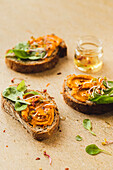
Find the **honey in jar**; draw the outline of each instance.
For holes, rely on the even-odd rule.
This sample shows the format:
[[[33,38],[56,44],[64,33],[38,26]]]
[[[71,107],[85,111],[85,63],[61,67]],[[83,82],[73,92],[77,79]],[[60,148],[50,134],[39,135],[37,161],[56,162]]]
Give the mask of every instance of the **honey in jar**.
[[[74,62],[76,67],[80,70],[84,72],[91,72],[91,73],[99,71],[101,69],[103,62],[103,53],[102,42],[95,37],[93,36],[83,36],[85,37],[81,37],[78,41],[77,44],[77,48],[75,50]]]

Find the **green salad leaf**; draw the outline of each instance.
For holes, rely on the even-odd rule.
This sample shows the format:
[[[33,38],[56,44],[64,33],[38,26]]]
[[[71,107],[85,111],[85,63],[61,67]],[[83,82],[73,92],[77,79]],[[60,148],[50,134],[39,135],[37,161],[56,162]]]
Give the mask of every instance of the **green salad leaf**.
[[[89,130],[89,131],[92,135],[96,136],[96,134],[92,131],[92,127],[91,122],[89,119],[84,119],[83,121],[83,125],[85,129]]]
[[[28,59],[33,60],[41,59],[44,58],[44,57],[46,54],[45,50],[44,52],[39,53],[37,56],[33,55],[35,56],[30,55],[32,56],[28,57]]]
[[[102,90],[104,91],[104,94],[108,94],[109,95],[113,94],[113,87],[110,88]]]
[[[3,96],[4,97],[14,102],[15,102],[15,110],[18,111],[24,110],[27,106],[28,105],[31,103],[25,101],[24,99],[23,101],[23,95],[26,89],[25,82],[23,79],[17,87],[13,86],[11,86],[5,89],[2,94]]]
[[[107,95],[103,95],[98,97],[92,98],[91,98],[88,100],[95,102],[97,104],[106,104],[113,103],[113,97]]]
[[[110,88],[113,87],[113,81],[107,81],[108,83],[108,85]]]
[[[21,102],[16,102],[15,105],[15,110],[17,111],[21,111],[26,109],[27,108],[27,104],[19,103]]]
[[[24,92],[27,88],[25,84],[25,81],[23,79],[17,87],[17,90],[21,92]]]
[[[13,49],[13,51],[15,55],[15,57],[17,57],[21,59],[28,59],[29,55],[26,51],[19,49]]]
[[[107,88],[102,90],[99,92],[103,92],[100,94],[95,91],[97,90],[95,89],[94,89],[89,99],[91,101],[96,103],[97,104],[106,104],[113,103],[113,81],[108,81],[104,80],[103,83],[103,85]]]
[[[31,94],[36,95],[40,95],[40,93],[36,91],[31,91],[24,94],[25,95]]]
[[[4,97],[14,102],[16,101],[18,97],[22,98],[23,94],[23,93],[18,91],[16,87],[12,86],[7,88],[2,92],[4,93],[2,93]]]
[[[43,59],[45,57],[46,53],[45,49],[43,48],[37,48],[39,47],[32,49],[34,48],[31,48],[29,43],[26,42],[20,43],[16,45],[13,49],[8,50],[8,53],[7,51],[6,56],[10,54],[11,53],[12,53],[15,55],[11,57],[17,57],[18,60],[36,60]]]
[[[27,51],[28,50],[30,46],[28,42],[22,42],[24,43],[20,43],[15,46],[14,49],[18,50],[22,50]]]
[[[112,88],[113,86],[113,81],[108,81],[104,80],[103,83],[104,86],[108,88]]]
[[[88,145],[85,149],[88,154],[92,155],[96,155],[102,152],[106,153],[107,154],[112,155],[110,153],[97,147],[95,144],[90,144],[92,145]]]
[[[83,138],[79,135],[76,136],[76,141],[81,141],[82,139]]]

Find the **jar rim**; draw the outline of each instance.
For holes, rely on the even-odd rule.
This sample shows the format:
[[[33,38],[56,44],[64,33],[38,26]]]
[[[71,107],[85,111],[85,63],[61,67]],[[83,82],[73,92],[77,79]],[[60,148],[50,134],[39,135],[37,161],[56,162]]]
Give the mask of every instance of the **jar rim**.
[[[78,41],[77,42],[77,46],[79,49],[80,50],[86,52],[90,51],[91,52],[92,51],[93,52],[102,50],[102,45],[103,45],[102,41],[95,36],[91,35],[87,35],[79,37]],[[89,43],[94,45],[95,43],[95,49],[90,48],[88,49],[87,49],[81,45],[84,43],[88,44]]]

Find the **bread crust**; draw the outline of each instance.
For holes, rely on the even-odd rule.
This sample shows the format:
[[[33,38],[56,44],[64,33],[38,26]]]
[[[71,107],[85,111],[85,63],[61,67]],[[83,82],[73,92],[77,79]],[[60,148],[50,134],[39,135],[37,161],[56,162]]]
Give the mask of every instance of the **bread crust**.
[[[62,41],[62,42],[56,49],[52,54],[51,56],[46,58],[43,60],[32,61],[28,60],[27,61],[23,60],[17,60],[17,58],[13,58],[9,56],[7,57],[5,57],[5,62],[8,67],[18,72],[25,73],[36,73],[44,71],[50,69],[54,68],[57,63],[58,63],[59,59],[60,58],[61,58],[67,55],[67,49],[66,45],[64,41]]]
[[[33,137],[35,139],[40,141],[48,138],[54,133],[57,131],[59,124],[59,114],[58,109],[54,100],[49,96],[47,92],[42,94],[47,97],[56,107],[55,108],[54,116],[54,120],[51,126],[48,126],[44,128],[40,126],[36,126],[35,128],[31,126],[28,122],[25,122],[22,118],[20,114],[20,112],[15,111],[14,107],[14,103],[11,101],[7,99],[2,96],[1,97],[1,105],[4,111],[10,115],[15,119],[19,121],[27,130]],[[38,92],[42,93],[43,92],[37,91]],[[30,91],[32,90],[27,90]]]
[[[77,100],[72,96],[71,97],[70,92],[71,90],[67,87],[66,83],[67,79],[64,80],[63,89],[63,97],[65,102],[74,109],[80,112],[87,114],[95,114],[97,115],[112,111],[113,109],[113,103],[107,104],[96,104],[90,101],[86,102],[81,102]]]

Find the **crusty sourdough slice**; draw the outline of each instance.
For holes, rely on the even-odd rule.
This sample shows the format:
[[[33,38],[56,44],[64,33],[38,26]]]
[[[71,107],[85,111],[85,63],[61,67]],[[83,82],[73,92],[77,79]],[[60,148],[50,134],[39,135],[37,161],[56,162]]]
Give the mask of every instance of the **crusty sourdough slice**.
[[[54,68],[57,63],[58,63],[59,59],[60,58],[61,58],[67,55],[67,49],[66,45],[64,41],[63,41],[58,45],[60,46],[57,46],[55,50],[52,54],[52,55],[42,60],[30,61],[32,60],[17,60],[17,58],[15,57],[11,57],[9,56],[5,57],[5,62],[9,68],[10,68],[18,72],[25,73],[36,73],[44,71],[50,69]]]
[[[73,90],[68,87],[66,81],[67,83],[67,77],[64,81],[63,88],[63,96],[64,100],[66,103],[67,104],[76,110],[83,113],[88,114],[102,114],[113,110],[113,103],[107,104],[96,104],[92,102],[87,100],[88,101],[84,102],[79,101],[76,99],[71,95],[71,90]]]
[[[24,120],[21,115],[20,112],[15,111],[14,107],[14,103],[11,101],[7,99],[2,96],[1,99],[2,109],[3,107],[4,111],[20,122],[27,130],[33,137],[34,138],[37,140],[41,141],[41,140],[49,138],[51,135],[57,131],[59,123],[59,114],[58,109],[55,102],[52,97],[49,96],[47,92],[41,92],[37,90],[36,91],[38,92],[43,96],[47,98],[48,102],[49,101],[55,106],[54,111],[54,120],[51,126],[48,126],[44,127],[40,126],[33,127],[33,126],[29,124],[29,122],[24,121]],[[32,90],[28,90],[26,92],[30,91]]]

